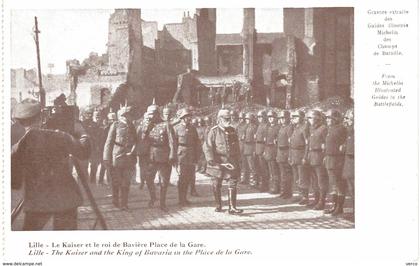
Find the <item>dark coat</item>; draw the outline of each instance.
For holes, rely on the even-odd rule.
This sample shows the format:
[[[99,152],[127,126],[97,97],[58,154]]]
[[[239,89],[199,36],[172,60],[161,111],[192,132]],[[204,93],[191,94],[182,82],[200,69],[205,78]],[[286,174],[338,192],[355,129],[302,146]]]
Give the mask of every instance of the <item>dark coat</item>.
[[[146,139],[150,144],[150,149],[149,158],[151,162],[162,163],[168,163],[176,158],[176,152],[174,142],[174,134],[172,126],[167,122],[159,122],[161,123],[153,124],[152,128],[146,138]]]
[[[277,149],[276,145],[276,141],[279,129],[280,128],[278,124],[269,124],[267,125],[266,134],[266,138],[264,152],[264,159],[268,161],[275,160],[276,158]]]
[[[69,158],[70,154],[79,159],[88,159],[90,146],[86,135],[79,140],[64,132],[58,131],[39,129],[31,129],[21,140],[12,147],[11,160],[11,181],[13,189],[19,189],[24,183],[24,210],[36,212],[57,212],[67,210],[78,207],[82,204],[82,197],[77,183],[72,175]]]
[[[300,165],[303,163],[302,161],[305,156],[305,152],[306,144],[308,140],[309,130],[308,124],[304,123],[293,126],[293,132],[290,138],[289,145],[290,150],[289,153],[289,163],[292,165]]]
[[[350,179],[354,179],[354,128],[352,127],[347,129],[347,136],[344,149],[345,151],[345,155],[343,171],[343,178]]]
[[[175,140],[175,146],[177,153],[177,164],[184,164],[191,165],[196,164],[200,156],[201,152],[201,142],[198,135],[197,131],[195,127],[191,125],[186,125],[183,121],[174,126]]]
[[[256,131],[255,136],[256,147],[255,149],[256,155],[262,155],[264,151],[265,147],[265,141],[267,129],[267,125],[269,125],[265,122],[264,122],[260,124],[259,124]]]
[[[293,131],[293,128],[291,124],[287,124],[289,125],[281,125],[278,132],[277,137],[277,150],[276,161],[280,163],[286,163],[288,162],[289,152],[289,139],[292,135]]]
[[[325,165],[326,169],[340,169],[343,167],[344,159],[344,152],[340,151],[340,147],[345,143],[347,135],[345,127],[340,124],[336,124],[338,125],[333,125],[328,127],[328,129],[325,141]]]
[[[249,123],[251,124],[247,124],[244,136],[243,153],[243,154],[247,156],[252,155],[255,153],[255,146],[256,148],[255,140],[255,136],[257,129],[258,126],[254,123]]]
[[[310,127],[308,144],[306,147],[307,158],[308,162],[311,166],[316,166],[321,165],[323,164],[324,154],[323,147],[324,149],[326,134],[327,136],[327,127],[324,125],[320,124],[315,127],[312,126]]]

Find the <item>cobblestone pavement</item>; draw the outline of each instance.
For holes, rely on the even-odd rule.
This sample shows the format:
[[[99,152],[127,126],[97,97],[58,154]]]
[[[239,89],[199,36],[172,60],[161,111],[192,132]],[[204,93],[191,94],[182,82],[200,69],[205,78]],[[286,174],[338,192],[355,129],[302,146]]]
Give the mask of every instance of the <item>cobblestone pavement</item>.
[[[187,207],[178,207],[177,187],[173,185],[168,188],[167,201],[168,212],[164,212],[159,209],[157,201],[154,208],[148,208],[149,195],[146,186],[142,190],[137,183],[131,186],[129,200],[129,211],[122,211],[111,204],[110,187],[106,185],[91,185],[91,190],[102,213],[109,229],[120,230],[149,230],[168,229],[172,230],[183,229],[325,229],[354,228],[354,223],[350,214],[352,210],[348,201],[345,206],[345,214],[341,217],[333,217],[325,214],[321,211],[315,211],[299,205],[290,200],[279,199],[277,195],[259,192],[244,185],[238,185],[238,207],[245,211],[239,215],[229,215],[227,211],[227,187],[222,187],[223,202],[225,211],[221,213],[214,212],[214,204],[210,180],[206,175],[198,174],[196,187],[200,197],[188,197],[192,204]],[[92,230],[96,217],[85,196],[84,205],[79,208],[79,216],[78,227],[82,230]],[[12,226],[13,230],[21,230],[23,214],[16,221]],[[14,191],[12,198],[12,206],[16,204],[20,195]],[[176,176],[171,179],[171,184],[176,184]],[[51,229],[51,223],[46,226],[46,230]],[[98,224],[97,229],[101,229]]]

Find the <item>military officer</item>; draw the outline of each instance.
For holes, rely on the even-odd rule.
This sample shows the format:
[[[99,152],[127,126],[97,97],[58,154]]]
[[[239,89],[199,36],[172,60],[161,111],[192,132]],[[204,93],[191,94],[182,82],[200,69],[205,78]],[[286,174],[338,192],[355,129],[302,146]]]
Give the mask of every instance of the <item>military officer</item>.
[[[276,143],[276,139],[278,134],[279,128],[277,121],[277,113],[271,110],[267,112],[268,122],[265,143],[264,154],[263,152],[264,159],[267,163],[268,167],[270,180],[269,183],[270,190],[268,191],[272,194],[279,194],[280,192],[279,169],[276,160],[276,154],[277,150]]]
[[[346,130],[341,121],[341,115],[339,111],[334,109],[329,109],[326,114],[326,118],[328,129],[325,141],[325,156],[324,163],[328,174],[329,180],[332,185],[331,194],[331,198],[333,203],[333,207],[325,211],[326,214],[338,215],[343,213],[343,208],[345,197],[345,183],[343,182],[342,175],[344,160],[344,153],[340,150],[340,146],[346,142]]]
[[[195,167],[198,161],[199,156],[202,151],[201,149],[200,140],[196,128],[192,126],[190,122],[191,114],[188,109],[184,108],[181,111],[179,115],[180,123],[178,123],[174,126],[175,140],[175,145],[177,152],[177,168],[179,176],[178,189],[179,205],[184,206],[189,204],[187,197],[188,186],[195,178]]]
[[[236,131],[237,129],[237,128],[240,122],[239,117],[237,112],[233,110],[230,111],[231,119],[231,125]]]
[[[310,110],[308,113],[307,118],[310,125],[308,143],[306,146],[306,152],[305,159],[306,163],[310,165],[310,170],[313,174],[314,178],[312,186],[314,190],[314,196],[315,200],[311,203],[307,205],[310,207],[314,207],[315,210],[323,210],[325,206],[325,201],[329,186],[327,173],[323,164],[324,155],[323,148],[325,144],[325,140],[327,132],[327,127],[323,124],[321,111],[317,110]]]
[[[285,199],[292,198],[292,170],[288,161],[289,151],[289,139],[293,132],[293,128],[290,122],[290,111],[284,110],[279,113],[280,127],[277,136],[276,145],[277,143],[277,151],[276,160],[279,166],[280,174],[280,186],[281,190],[280,197]]]
[[[23,221],[23,230],[42,230],[46,223],[53,217],[53,230],[77,230],[77,208],[82,205],[82,197],[79,188],[72,175],[69,165],[69,154],[79,159],[88,159],[90,146],[88,136],[79,121],[75,121],[75,132],[74,136],[61,131],[41,129],[41,104],[34,100],[27,99],[16,105],[14,112],[14,119],[24,127],[26,134],[12,147],[11,158],[11,181],[12,189],[19,189],[24,186],[24,203],[23,208],[25,215]]]
[[[249,180],[249,173],[246,161],[246,157],[243,150],[245,135],[246,126],[247,126],[245,119],[245,114],[246,113],[242,112],[239,115],[239,123],[236,129],[238,135],[239,141],[240,150],[241,158],[241,176],[240,180],[241,184],[248,184]]]
[[[143,189],[145,183],[147,178],[149,160],[150,144],[147,140],[146,137],[151,129],[153,117],[153,113],[146,112],[143,116],[143,118],[136,131],[137,133],[137,141],[136,148],[138,160],[140,171],[140,189]]]
[[[84,114],[82,124],[85,129],[87,133],[90,137],[91,151],[89,159],[87,161],[81,162],[82,167],[84,168],[84,172],[89,175],[91,183],[96,183],[96,175],[99,163],[101,162],[101,150],[100,146],[101,139],[100,132],[101,132],[98,122],[93,121],[93,117],[94,109],[87,109]],[[90,165],[90,170],[88,173],[88,168]]]
[[[260,186],[260,192],[264,192],[268,191],[268,166],[266,161],[263,155],[265,147],[267,128],[266,113],[262,110],[257,113],[258,125],[255,135],[255,140],[256,146],[255,151],[258,168],[258,176],[259,180],[258,183]]]
[[[218,124],[210,129],[206,141],[203,146],[205,155],[208,165],[207,172],[212,178],[213,193],[216,201],[216,212],[222,212],[221,189],[223,180],[228,180],[229,214],[235,214],[242,213],[242,210],[236,208],[237,192],[237,184],[240,173],[240,159],[239,142],[238,137],[234,129],[230,125],[230,116],[229,111],[225,109],[221,109],[218,113]]]
[[[136,130],[131,121],[131,114],[130,116],[131,107],[126,105],[121,107],[117,113],[119,119],[111,125],[108,134],[107,139],[105,143],[103,156],[104,164],[111,165],[112,173],[111,172],[112,180],[112,202],[115,207],[121,207],[122,210],[128,210],[128,198],[131,180],[134,178],[135,174],[136,154]]]
[[[204,122],[204,119],[200,117],[198,120],[198,125],[196,129],[199,137],[200,143],[200,148],[204,142],[205,138],[205,134],[206,126]],[[201,149],[197,166],[197,171],[202,174],[205,173],[206,167],[206,161],[201,148],[200,151]],[[196,196],[198,195],[193,195],[192,190],[191,192],[191,196]]]
[[[352,198],[353,204],[353,214],[354,212],[354,155],[354,113],[352,108],[346,111],[344,119],[344,124],[347,129],[347,136],[345,144],[341,148],[341,150],[345,155],[343,171],[343,180],[346,180],[347,187],[347,191]]]
[[[112,108],[111,108],[109,113],[108,113],[107,117],[108,118],[103,120],[103,125],[101,137],[102,137],[101,144],[100,143],[101,150],[101,154],[103,154],[103,151],[108,134],[111,125],[117,120],[117,116],[116,115],[112,110]],[[106,176],[106,180],[108,185],[110,185],[112,181],[111,178],[111,169],[107,169],[105,164],[103,160],[103,155],[102,157],[101,155],[102,159],[100,170],[98,183],[103,185],[104,179],[105,174]]]
[[[304,163],[305,149],[309,133],[309,129],[304,119],[305,115],[303,111],[297,110],[292,113],[293,132],[289,140],[289,164],[291,164],[294,181],[297,183],[301,193],[301,198],[299,202],[300,205],[306,205],[308,202],[308,194],[310,181],[307,169],[307,167]]]
[[[157,108],[152,106],[148,106],[148,111],[153,116],[151,128],[149,132],[145,137],[145,140],[150,144],[148,172],[146,182],[150,196],[149,207],[153,206],[156,200],[154,180],[157,172],[159,172],[159,177],[161,181],[160,190],[160,209],[163,211],[167,211],[166,202],[166,194],[168,186],[169,186],[171,170],[176,158],[174,143],[174,135],[172,127],[168,121],[161,121],[158,116]]]
[[[257,129],[257,125],[254,121],[254,117],[253,113],[249,112],[245,115],[246,126],[245,131],[243,137],[243,156],[245,157],[245,161],[246,167],[249,171],[249,183],[253,188],[257,188],[258,186],[257,167],[256,163],[255,150],[256,147],[255,142],[255,136]]]

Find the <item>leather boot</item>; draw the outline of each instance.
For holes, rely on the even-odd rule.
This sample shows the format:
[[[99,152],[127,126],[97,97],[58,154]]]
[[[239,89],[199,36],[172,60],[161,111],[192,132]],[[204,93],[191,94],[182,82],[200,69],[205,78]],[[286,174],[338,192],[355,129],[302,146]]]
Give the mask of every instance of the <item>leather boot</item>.
[[[178,198],[178,204],[181,206],[183,206],[183,186],[181,182],[179,181],[177,182]]]
[[[250,175],[250,179],[249,184],[251,187],[252,188],[253,188],[257,189],[258,187],[258,181],[256,176],[254,175]]]
[[[119,200],[119,186],[113,185],[112,188],[112,202],[114,206],[118,208],[120,207]]]
[[[302,197],[298,203],[300,205],[306,205],[308,202],[308,189],[302,189],[301,191]]]
[[[128,199],[129,191],[129,187],[121,187],[121,209],[124,210],[128,210]]]
[[[345,197],[344,195],[339,195],[337,199],[337,206],[333,212],[332,213],[333,216],[337,216],[341,214],[343,214],[343,208]]]
[[[278,177],[274,177],[271,179],[270,186],[270,194],[279,194],[279,186]]]
[[[228,190],[229,208],[229,214],[238,214],[243,212],[244,211],[236,208],[236,204],[237,190],[234,188],[229,188]]]
[[[240,182],[240,184],[246,185],[249,182],[247,177],[245,173],[241,173]]]
[[[288,199],[292,197],[293,196],[291,183],[289,182],[282,182],[281,190],[282,190],[281,194],[278,196],[283,199]]]
[[[325,207],[326,192],[322,191],[321,191],[319,200],[317,204],[315,205],[313,209],[316,210],[323,210]]]
[[[166,205],[166,195],[168,184],[162,183],[160,189],[160,209],[165,212],[169,210],[167,208]]]
[[[329,209],[324,210],[325,215],[326,214],[330,214],[334,212],[337,207],[338,203],[338,198],[336,194],[332,194],[334,195],[331,195],[331,199],[333,204],[333,206]]]
[[[221,187],[218,187],[213,185],[212,187],[216,205],[215,212],[222,212],[222,208],[221,191]]]
[[[147,184],[148,192],[149,190],[150,200],[148,204],[148,207],[153,207],[154,205],[155,200],[156,202],[156,196],[155,187],[153,183],[151,185],[150,182],[146,183]]]
[[[311,208],[317,205],[320,199],[320,192],[318,191],[317,190],[314,194],[314,201],[310,202],[309,203],[309,199],[308,202],[307,207],[310,207]]]

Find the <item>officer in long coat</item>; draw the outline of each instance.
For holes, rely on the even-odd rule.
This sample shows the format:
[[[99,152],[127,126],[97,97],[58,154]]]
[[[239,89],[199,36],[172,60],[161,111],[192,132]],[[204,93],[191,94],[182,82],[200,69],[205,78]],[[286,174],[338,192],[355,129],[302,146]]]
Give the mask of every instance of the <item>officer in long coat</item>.
[[[307,124],[304,119],[305,115],[303,111],[297,110],[292,113],[293,132],[289,140],[289,164],[291,165],[293,174],[294,180],[298,185],[302,196],[299,202],[300,205],[306,205],[308,202],[308,194],[310,182],[307,167],[304,163],[305,151],[309,133],[309,128]]]
[[[12,189],[19,189],[24,186],[24,203],[23,207],[25,214],[23,224],[23,230],[41,230],[52,217],[53,219],[53,230],[77,230],[77,209],[82,203],[82,197],[78,185],[72,175],[69,165],[69,154],[79,159],[88,159],[90,146],[88,136],[79,122],[75,122],[75,131],[74,136],[61,131],[41,129],[41,105],[36,100],[25,100],[16,106],[13,117],[25,128],[26,134],[12,147],[11,160],[11,181]]]
[[[111,165],[112,187],[112,202],[115,207],[121,207],[122,210],[128,210],[128,199],[131,180],[135,177],[136,151],[136,145],[137,139],[136,130],[131,121],[130,110],[131,112],[131,107],[123,105],[117,113],[118,117],[118,121],[114,122],[111,126],[108,133],[107,139],[105,143],[103,156],[104,164]]]
[[[268,121],[265,142],[265,146],[263,155],[266,162],[267,162],[269,172],[270,182],[269,180],[270,192],[272,194],[280,194],[280,188],[279,171],[278,166],[276,160],[277,147],[276,146],[276,141],[279,129],[279,126],[277,122],[277,113],[271,110],[267,112]]]
[[[341,147],[341,151],[344,152],[345,156],[343,170],[343,180],[345,180],[347,185],[347,189],[346,190],[350,195],[352,199],[353,203],[353,213],[354,211],[354,195],[355,197],[354,190],[354,125],[353,127],[354,121],[354,113],[353,109],[349,109],[345,114],[344,119],[344,124],[347,129],[347,136],[345,144]]]
[[[249,172],[249,184],[254,188],[258,187],[257,165],[255,153],[255,147],[256,149],[255,140],[255,136],[257,129],[258,125],[254,121],[254,116],[251,112],[247,112],[245,116],[246,125],[245,130],[243,137],[243,155],[245,158],[245,163],[247,168]]]
[[[157,108],[149,105],[148,112],[153,114],[151,129],[146,136],[146,140],[150,143],[150,148],[148,160],[149,161],[147,178],[146,181],[150,196],[149,207],[153,206],[156,199],[154,180],[157,172],[159,173],[160,183],[160,209],[163,211],[167,211],[166,202],[166,197],[167,189],[169,185],[172,166],[175,162],[176,158],[176,152],[174,144],[174,134],[173,129],[169,122],[170,121],[161,121],[158,116]]]
[[[293,128],[290,122],[290,111],[284,110],[279,113],[280,127],[277,136],[276,145],[277,143],[277,151],[276,160],[279,166],[280,174],[280,186],[281,190],[280,197],[286,199],[292,197],[292,170],[288,161],[289,151],[289,139],[293,132]]]
[[[102,151],[101,144],[101,130],[99,124],[93,120],[93,110],[89,109],[85,111],[84,118],[82,124],[87,133],[90,137],[91,147],[91,152],[88,160],[81,163],[84,169],[85,173],[89,175],[91,183],[96,183],[96,178],[97,170],[102,158],[101,149]],[[88,166],[90,169],[88,173]]]
[[[205,139],[206,127],[203,117],[202,119],[201,116],[198,120],[198,125],[196,129],[199,137],[200,143],[200,147],[203,145]],[[197,167],[197,171],[202,174],[204,174],[206,170],[206,162],[204,154],[200,148],[201,151],[200,155],[199,156]],[[192,195],[194,194],[193,192],[195,191],[191,191],[191,196],[198,196],[198,194],[196,195]]]
[[[343,208],[345,197],[345,184],[342,178],[342,174],[344,163],[344,152],[340,151],[340,147],[346,142],[346,130],[341,121],[341,113],[337,110],[331,109],[326,112],[326,118],[328,129],[325,141],[325,156],[324,163],[328,174],[329,180],[332,185],[331,192],[331,197],[333,204],[332,208],[325,210],[325,213],[335,215],[343,214]]]
[[[174,126],[175,140],[175,148],[177,152],[177,170],[179,175],[178,188],[179,205],[184,206],[189,204],[187,198],[188,186],[193,180],[195,176],[195,167],[201,152],[201,147],[199,137],[196,128],[190,124],[190,120],[191,114],[187,108],[181,110],[178,117],[181,121]]]
[[[266,113],[263,111],[259,111],[257,115],[258,122],[258,126],[255,135],[255,141],[256,145],[255,152],[258,168],[258,179],[259,179],[258,183],[260,186],[260,192],[264,192],[268,191],[269,179],[268,165],[263,155],[265,147],[266,136],[267,128]]]
[[[143,116],[142,122],[138,125],[136,132],[137,132],[137,141],[136,148],[138,160],[140,171],[140,189],[143,189],[147,177],[149,160],[150,144],[147,140],[146,136],[148,135],[151,129],[152,125],[153,114],[146,112]]]
[[[323,124],[322,117],[322,113],[318,110],[310,110],[308,113],[307,118],[310,125],[309,132],[308,145],[306,145],[306,151],[305,160],[314,176],[313,184],[315,199],[312,203],[308,204],[309,207],[314,207],[315,210],[323,210],[325,206],[325,201],[329,186],[327,173],[323,164],[324,154],[325,139],[327,134],[327,127]]]
[[[208,163],[207,172],[212,178],[212,186],[216,204],[216,212],[222,212],[221,189],[223,180],[228,180],[229,214],[235,214],[242,213],[242,210],[236,208],[237,192],[237,183],[240,177],[240,159],[239,142],[238,137],[234,129],[230,125],[230,117],[229,110],[221,109],[218,113],[218,124],[210,129],[206,141],[203,146],[204,151],[207,162]]]
[[[111,108],[110,111],[107,116],[107,119],[104,119],[103,122],[104,123],[102,129],[101,127],[102,132],[101,137],[101,145],[100,143],[102,161],[101,164],[98,183],[102,185],[104,181],[104,177],[106,174],[107,185],[111,185],[112,180],[111,173],[112,169],[107,169],[108,166],[104,163],[103,158],[103,151],[108,134],[109,130],[111,126],[117,119],[117,117],[115,113],[114,113]]]

